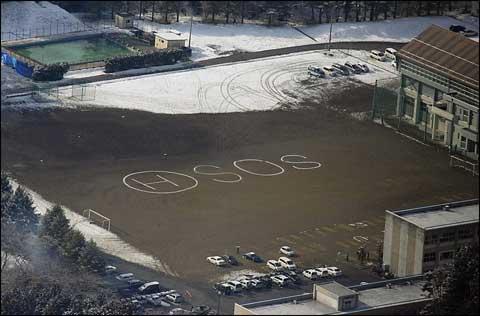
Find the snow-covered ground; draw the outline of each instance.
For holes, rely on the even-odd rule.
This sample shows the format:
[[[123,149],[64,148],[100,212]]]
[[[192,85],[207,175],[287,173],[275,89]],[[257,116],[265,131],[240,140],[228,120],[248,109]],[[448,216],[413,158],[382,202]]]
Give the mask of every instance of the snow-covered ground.
[[[271,27],[247,24],[217,24],[217,25],[194,23],[193,27],[191,44],[193,52],[192,59],[197,60],[207,59],[229,54],[233,51],[258,51],[286,47],[311,44],[316,42],[289,26]],[[334,23],[332,31],[332,41],[336,42],[351,41],[382,41],[407,42],[433,24],[446,28],[453,24],[459,24],[471,29],[478,31],[478,18],[466,18],[462,21],[446,16],[433,16],[431,17],[413,17],[374,22],[360,22]],[[190,24],[186,21],[167,25],[155,23],[148,21],[138,21],[138,27],[146,31],[158,31],[165,32],[169,30],[175,30],[180,32],[188,38]],[[330,24],[300,27],[301,30],[319,42],[328,42]],[[478,41],[478,37],[471,38]]]
[[[467,21],[462,21],[446,16],[431,16],[429,17],[413,17],[373,22],[362,22],[334,23],[332,29],[332,41],[336,42],[349,41],[381,41],[404,42],[409,41],[431,25],[434,24],[448,29],[450,25],[455,24],[463,25],[467,28],[479,31],[478,19],[471,19]],[[328,42],[329,36],[330,24],[314,25],[300,28],[306,33],[320,42]],[[478,41],[478,37],[472,38]]]
[[[22,34],[28,37],[27,34],[59,34],[69,30],[75,30],[81,22],[75,17],[68,12],[58,6],[46,1],[2,1],[1,6],[1,24],[2,40],[9,39],[13,39],[12,34],[13,32],[22,38]],[[57,30],[57,23],[59,26]]]
[[[310,64],[325,66],[338,62],[343,63],[349,60],[356,62],[363,60],[370,63],[371,73],[352,75],[348,77],[372,85],[376,79],[386,78],[395,76],[395,72],[388,62],[381,63],[369,60],[365,51],[348,51],[343,52],[335,51],[334,57],[324,56],[325,50],[292,54],[285,56],[272,57],[246,62],[240,62],[197,69],[140,76],[96,83],[96,99],[88,103],[94,106],[135,109],[159,113],[178,114],[259,111],[276,109],[287,104],[294,109],[297,99],[312,96],[319,98],[328,93],[330,89],[338,89],[343,83],[347,83],[347,77],[317,79],[309,78],[307,68]],[[73,101],[65,101],[69,104],[74,104]]]
[[[65,215],[70,221],[71,226],[78,230],[84,235],[87,240],[91,239],[95,241],[98,247],[107,253],[118,257],[126,261],[138,264],[174,276],[179,276],[176,272],[171,270],[169,266],[155,258],[142,252],[120,239],[117,235],[94,224],[90,224],[88,220],[80,215],[72,211],[66,207],[62,206],[65,211]],[[25,187],[24,188],[30,195],[34,203],[33,204],[39,214],[44,215],[48,209],[52,208],[54,204],[46,200],[39,194]],[[12,187],[15,191],[19,184],[15,180],[11,180]]]

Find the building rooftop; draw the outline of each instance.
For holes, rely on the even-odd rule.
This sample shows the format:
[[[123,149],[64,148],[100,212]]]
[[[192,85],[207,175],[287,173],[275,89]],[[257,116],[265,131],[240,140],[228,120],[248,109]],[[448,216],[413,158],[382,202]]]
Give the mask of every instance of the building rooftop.
[[[435,25],[432,25],[416,37],[398,51],[397,56],[408,60],[412,62],[428,68],[433,71],[442,73],[449,78],[459,81],[475,89],[479,89],[479,43],[459,34]]]
[[[187,39],[187,38],[183,36],[180,32],[176,32],[172,31],[173,32],[154,32],[155,36],[157,36],[163,39],[168,40],[181,40],[186,41]]]
[[[422,301],[429,300],[422,289],[425,283],[421,276],[411,277],[373,283],[366,285],[349,287],[349,290],[354,291],[358,294],[359,301],[357,307],[344,311],[339,311],[325,304],[313,299],[313,293],[307,299],[305,294],[281,299],[245,304],[240,305],[257,315],[336,315],[347,314],[353,311],[365,311],[390,306],[400,305]],[[330,286],[330,283],[320,284],[321,287]],[[388,288],[386,284],[392,284]]]
[[[336,282],[331,282],[320,285],[322,288],[339,297],[351,295],[356,294],[356,292],[352,290],[347,287],[340,284]]]
[[[424,207],[394,211],[387,211],[425,230],[474,223],[479,223],[479,200],[477,199],[464,201],[454,202]]]
[[[122,17],[133,17],[133,14],[124,12],[120,12],[122,13],[115,13],[118,15]]]

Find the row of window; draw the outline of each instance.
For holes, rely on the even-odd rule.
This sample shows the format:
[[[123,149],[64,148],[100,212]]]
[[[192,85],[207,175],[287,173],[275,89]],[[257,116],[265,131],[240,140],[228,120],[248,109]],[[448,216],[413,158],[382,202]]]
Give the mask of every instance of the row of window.
[[[472,101],[477,105],[479,104],[478,91],[474,89],[468,87],[464,85],[440,75],[438,75],[421,67],[419,67],[407,61],[402,60],[401,65],[402,68],[416,74],[416,75],[420,76],[437,83],[443,86],[450,91],[458,91],[459,95],[463,95]]]
[[[451,231],[445,232],[440,235],[437,233],[430,233],[426,234],[424,242],[426,245],[451,242],[455,240],[457,235],[459,240],[469,239],[473,237],[474,235],[474,231],[470,228],[462,228],[457,231],[457,233],[455,231]]]
[[[455,252],[453,251],[445,251],[440,253],[439,258],[440,261],[453,259],[454,257]],[[435,262],[436,260],[436,252],[427,252],[429,253],[424,253],[423,260],[424,263],[431,262]]]

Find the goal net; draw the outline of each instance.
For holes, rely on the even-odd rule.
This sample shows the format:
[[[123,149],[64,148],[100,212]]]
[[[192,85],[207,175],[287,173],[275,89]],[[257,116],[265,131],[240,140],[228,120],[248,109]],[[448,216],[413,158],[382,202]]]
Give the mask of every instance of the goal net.
[[[478,176],[479,175],[478,168],[478,163],[476,163],[465,160],[451,154],[450,159],[450,167],[455,167],[463,169],[473,174]]]
[[[97,212],[91,209],[84,209],[82,215],[85,217],[89,220],[89,222],[97,225],[109,231],[110,231],[111,225],[111,221],[108,217],[104,216]]]
[[[90,85],[83,84],[79,85],[72,85],[72,91],[71,98],[76,100],[79,101],[91,101],[95,100],[96,92],[96,86],[94,85]]]

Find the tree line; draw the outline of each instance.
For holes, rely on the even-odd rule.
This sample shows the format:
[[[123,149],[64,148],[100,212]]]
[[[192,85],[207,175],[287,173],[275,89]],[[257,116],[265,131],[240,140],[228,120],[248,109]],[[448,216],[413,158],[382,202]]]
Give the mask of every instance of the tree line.
[[[93,240],[87,241],[81,232],[73,228],[60,205],[55,205],[42,216],[37,213],[30,195],[20,186],[14,191],[7,175],[2,171],[1,176],[1,270],[2,276],[1,315],[23,314],[28,315],[78,315],[82,314],[125,315],[136,313],[133,305],[121,302],[110,293],[99,288],[96,277],[104,271],[105,263],[102,254]],[[97,295],[87,294],[98,291]]]
[[[204,22],[219,23],[243,23],[247,20],[269,24],[290,22],[304,24],[317,24],[335,22],[352,22],[373,21],[415,16],[443,15],[447,12],[456,10],[465,13],[471,13],[472,7],[472,1],[53,1],[57,4],[69,10],[74,10],[110,14],[112,19],[115,12],[126,12],[134,14],[141,18],[163,23],[179,22],[180,16],[190,15],[201,16]]]

